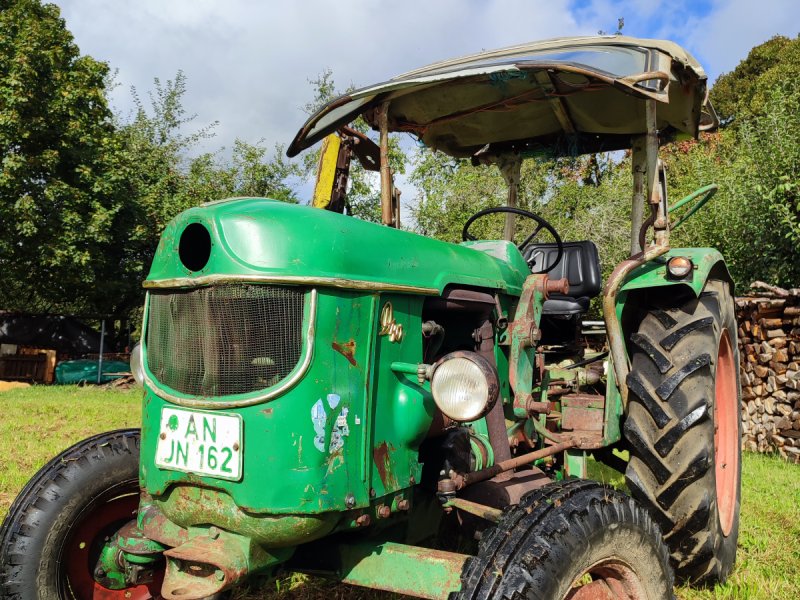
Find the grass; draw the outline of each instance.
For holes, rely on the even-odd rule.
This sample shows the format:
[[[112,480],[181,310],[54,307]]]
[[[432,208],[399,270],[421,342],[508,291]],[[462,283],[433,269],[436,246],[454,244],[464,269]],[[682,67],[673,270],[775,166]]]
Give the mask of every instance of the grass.
[[[747,454],[743,458],[743,486],[739,544],[736,569],[727,583],[713,589],[697,590],[681,587],[675,591],[681,600],[729,599],[734,600],[765,600],[797,598],[800,590],[800,466],[789,464],[773,457]],[[35,387],[0,392],[0,456],[4,457],[0,471],[0,520],[4,517],[13,499],[29,478],[52,457],[72,444],[95,433],[118,428],[138,426],[140,417],[140,393],[136,391],[115,391],[93,388]],[[261,590],[241,590],[236,593],[237,600],[253,600],[257,598],[311,600],[329,600],[341,598],[364,600],[387,600],[397,595],[353,588],[301,575],[291,575],[269,583]],[[623,481],[620,473],[595,466],[591,472],[597,478],[619,487]]]

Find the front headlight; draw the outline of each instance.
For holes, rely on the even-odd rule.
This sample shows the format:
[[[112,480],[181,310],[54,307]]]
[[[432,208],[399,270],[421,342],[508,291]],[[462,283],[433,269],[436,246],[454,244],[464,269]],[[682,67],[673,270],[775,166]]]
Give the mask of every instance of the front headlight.
[[[144,375],[143,377],[142,354],[142,347],[140,343],[136,343],[133,348],[130,355],[130,366],[131,372],[137,384],[143,385]]]
[[[431,390],[435,403],[444,415],[457,422],[470,422],[480,418],[490,411],[497,399],[499,386],[496,369],[486,358],[474,352],[458,351],[443,356],[434,366],[431,378]]]

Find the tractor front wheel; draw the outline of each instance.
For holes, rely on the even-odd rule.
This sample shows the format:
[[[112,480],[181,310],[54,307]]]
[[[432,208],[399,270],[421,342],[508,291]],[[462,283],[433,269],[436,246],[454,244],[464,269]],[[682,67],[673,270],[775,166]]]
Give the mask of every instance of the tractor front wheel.
[[[572,480],[549,484],[523,497],[519,504],[508,510],[496,526],[484,532],[477,555],[466,563],[462,576],[462,590],[450,597],[454,600],[510,600],[518,598],[535,598],[561,600],[660,600],[673,598],[673,575],[668,560],[668,552],[662,541],[658,528],[645,511],[632,499],[612,489],[587,480]]]
[[[96,580],[96,563],[101,547],[121,526],[135,518],[139,502],[138,468],[140,435],[138,430],[129,429],[101,434],[79,442],[49,462],[29,482],[16,499],[0,529],[0,597],[9,600],[90,600],[94,598],[129,600],[144,600],[160,597],[160,580],[119,590],[109,590]]]
[[[626,481],[633,496],[647,508],[662,528],[677,576],[691,583],[708,584],[725,581],[734,566],[739,524],[741,463],[741,431],[738,353],[733,299],[726,282],[710,280],[699,297],[676,306],[650,310],[630,340],[635,349],[627,381],[629,396],[624,432],[631,456],[626,472]]]

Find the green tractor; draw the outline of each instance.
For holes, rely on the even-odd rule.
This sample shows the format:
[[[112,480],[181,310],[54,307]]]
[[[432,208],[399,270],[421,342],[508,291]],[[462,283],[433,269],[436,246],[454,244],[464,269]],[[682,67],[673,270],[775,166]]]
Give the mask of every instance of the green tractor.
[[[674,578],[704,585],[726,580],[735,562],[740,504],[740,390],[731,276],[714,248],[670,248],[670,207],[695,212],[716,190],[712,185],[669,207],[658,146],[717,126],[703,69],[688,52],[671,42],[605,36],[551,40],[442,62],[338,98],[309,118],[288,149],[290,157],[323,140],[314,206],[296,206],[260,198],[228,199],[193,208],[174,218],[161,238],[149,275],[137,372],[143,384],[142,429],[107,432],[76,444],[51,461],[21,491],[0,530],[0,596],[9,599],[189,600],[221,597],[253,576],[271,577],[281,569],[316,574],[347,583],[432,599],[659,599],[672,597]],[[572,155],[632,149],[631,253],[602,284],[597,248],[591,241],[565,241],[543,217],[516,207],[521,163],[527,157]],[[408,131],[431,149],[500,168],[508,185],[508,205],[482,211],[465,222],[462,245],[437,241],[399,229],[400,205],[388,160],[388,133]],[[383,226],[344,215],[350,159],[380,173]],[[586,478],[590,456],[625,473],[629,496]],[[504,240],[475,240],[473,222],[500,212]],[[379,133],[379,144],[349,126],[360,115]],[[593,296],[601,302],[603,321],[585,319]]]

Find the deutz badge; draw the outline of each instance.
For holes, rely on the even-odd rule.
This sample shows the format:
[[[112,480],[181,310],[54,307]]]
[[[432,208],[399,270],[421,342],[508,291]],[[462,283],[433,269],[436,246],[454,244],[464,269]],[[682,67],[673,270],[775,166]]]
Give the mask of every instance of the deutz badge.
[[[388,335],[391,343],[402,341],[403,336],[403,329],[402,324],[396,323],[393,313],[393,308],[391,302],[387,302],[381,310],[380,321],[381,328],[379,332],[380,336]]]

